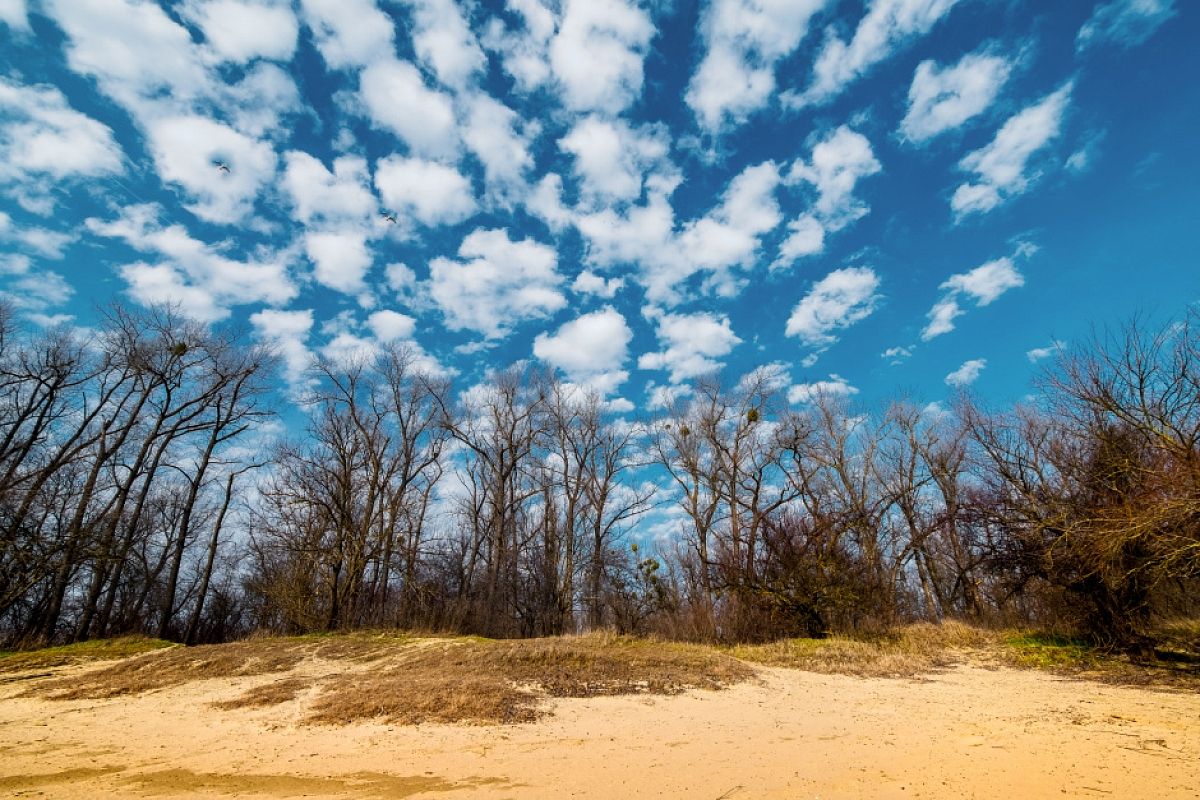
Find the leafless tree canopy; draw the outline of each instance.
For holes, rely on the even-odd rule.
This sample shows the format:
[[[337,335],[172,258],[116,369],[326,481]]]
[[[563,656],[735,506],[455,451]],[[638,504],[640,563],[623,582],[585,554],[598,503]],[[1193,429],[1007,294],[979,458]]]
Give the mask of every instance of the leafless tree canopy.
[[[1071,626],[1120,647],[1143,648],[1156,616],[1194,612],[1200,577],[1200,331],[1195,315],[1155,331],[1138,322],[1061,354],[1029,403],[993,412],[963,396],[952,411],[900,401],[872,414],[828,396],[790,407],[781,375],[763,368],[730,385],[705,377],[663,412],[634,419],[610,413],[603,398],[529,366],[517,365],[466,389],[426,370],[419,355],[397,346],[350,363],[315,363],[310,394],[297,410],[268,408],[274,359],[229,330],[200,327],[163,308],[139,313],[116,307],[90,339],[65,330],[24,331],[0,308],[0,636],[11,643],[72,640],[137,631],[188,642],[223,639],[257,629],[291,632],[389,626],[447,629],[497,636],[538,636],[602,627],[691,639],[752,640],[884,627],[907,620],[952,618]]]

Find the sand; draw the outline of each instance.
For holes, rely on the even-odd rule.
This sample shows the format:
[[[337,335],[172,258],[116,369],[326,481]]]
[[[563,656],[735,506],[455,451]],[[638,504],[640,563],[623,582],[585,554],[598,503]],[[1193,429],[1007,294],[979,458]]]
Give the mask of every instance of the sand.
[[[763,668],[758,679],[723,691],[699,691],[672,697],[633,696],[553,701],[553,714],[539,722],[514,726],[396,725],[365,723],[336,728],[299,725],[308,697],[266,709],[215,710],[208,703],[231,698],[263,679],[208,680],[131,698],[61,702],[16,698],[28,681],[0,684],[0,796],[64,798],[126,797],[379,798],[842,798],[1200,798],[1200,696],[1075,681],[1037,672],[962,666],[916,680],[868,679]]]

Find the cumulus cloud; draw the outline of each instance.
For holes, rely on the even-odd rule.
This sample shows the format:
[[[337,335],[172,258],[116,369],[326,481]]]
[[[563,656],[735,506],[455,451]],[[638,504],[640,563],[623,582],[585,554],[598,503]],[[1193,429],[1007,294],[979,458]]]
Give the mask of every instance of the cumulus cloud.
[[[609,305],[600,310],[583,315],[565,323],[554,333],[541,333],[534,339],[533,352],[537,358],[561,370],[573,381],[606,394],[610,392],[627,378],[628,373],[622,369],[628,355],[628,346],[632,338],[632,333],[624,317]]]
[[[970,214],[989,211],[1008,199],[1022,194],[1039,175],[1029,170],[1029,162],[1036,153],[1048,145],[1059,135],[1073,86],[1069,83],[1007,120],[989,144],[969,154],[960,161],[959,169],[975,174],[975,180],[960,185],[953,194],[951,206],[959,220]]]
[[[284,311],[286,310],[266,309],[250,315],[250,322],[258,338],[275,349],[282,361],[286,378],[295,392],[307,383],[304,379],[305,374],[315,361],[314,355],[307,345],[314,322],[312,309]]]
[[[789,235],[780,246],[779,255],[771,269],[787,268],[800,257],[817,254],[823,250],[827,234],[840,230],[868,213],[869,207],[853,194],[860,179],[879,173],[882,169],[867,138],[845,126],[840,126],[818,141],[812,150],[811,161],[794,161],[787,178],[788,185],[810,186],[816,195],[808,211],[789,223]]]
[[[28,12],[26,0],[0,0],[0,21],[17,31],[26,32],[30,30],[28,19]]]
[[[416,327],[416,320],[411,316],[391,310],[385,309],[371,313],[367,319],[367,325],[376,339],[384,343],[410,339],[414,334]]]
[[[308,224],[334,224],[350,222],[362,223],[374,213],[376,205],[375,200],[368,187],[370,179],[365,159],[354,156],[345,156],[335,159],[331,170],[315,157],[302,151],[289,151],[284,157],[283,185],[301,222]]]
[[[636,264],[634,278],[646,288],[648,299],[657,303],[678,304],[691,290],[687,284],[693,275],[704,274],[701,291],[727,297],[737,293],[742,283],[733,270],[754,265],[763,235],[779,225],[782,218],[775,192],[780,180],[777,164],[766,162],[746,168],[728,184],[719,204],[704,215],[687,223],[676,232],[674,213],[663,189],[650,190],[646,202],[618,212],[611,208],[576,216],[575,223],[589,244],[588,259],[594,265]]]
[[[470,182],[454,168],[422,159],[391,156],[378,163],[374,182],[385,204],[397,214],[409,215],[428,226],[452,224],[462,221],[475,212],[476,204]]]
[[[163,225],[159,220],[162,210],[153,204],[127,207],[117,219],[109,221],[93,218],[86,220],[85,227],[95,235],[123,240],[135,250],[155,257],[155,263],[139,262],[121,267],[119,271],[132,297],[144,304],[177,303],[184,312],[195,318],[208,321],[225,318],[231,306],[256,303],[280,305],[293,299],[298,291],[288,272],[289,256],[287,252],[267,253],[253,259],[239,260],[224,255],[216,248],[192,237],[181,224]]]
[[[967,272],[953,275],[941,284],[942,296],[927,314],[929,320],[920,337],[926,341],[954,330],[956,318],[964,313],[959,300],[964,297],[971,299],[978,306],[986,306],[1010,289],[1021,287],[1026,282],[1010,257],[1003,257],[988,262]]]
[[[792,93],[785,98],[793,106],[817,105],[830,101],[844,90],[847,86],[908,42],[929,32],[937,22],[947,15],[959,0],[873,0],[848,43],[830,30],[812,68],[813,76],[808,88],[803,93]]]
[[[627,0],[566,0],[561,23],[549,47],[550,64],[559,85],[564,105],[574,111],[602,111],[612,114],[620,113],[640,97],[643,83],[643,63],[655,30],[648,14],[635,3]]]
[[[404,0],[412,9],[413,24],[413,46],[419,60],[433,71],[441,84],[452,88],[463,88],[486,67],[486,59],[458,6],[453,0]]]
[[[796,306],[787,322],[785,332],[788,337],[799,337],[804,345],[815,348],[826,348],[837,341],[836,333],[864,319],[874,311],[880,299],[878,292],[880,281],[874,270],[866,267],[848,267],[831,272],[815,284]]]
[[[910,142],[920,144],[948,131],[958,129],[990,107],[1011,74],[1012,66],[1008,60],[985,51],[968,54],[951,67],[941,67],[930,59],[918,65],[908,92],[908,109],[900,127],[901,134]]]
[[[701,126],[712,132],[743,122],[753,113],[766,105],[775,89],[775,69],[776,63],[794,51],[807,32],[810,19],[827,4],[828,0],[712,0],[702,14],[700,23],[705,53],[689,83],[685,99]]]
[[[405,142],[415,155],[439,158],[452,158],[457,154],[459,146],[453,105],[449,96],[428,87],[419,71],[410,63],[391,58],[378,60],[362,71],[360,79],[360,96],[368,116],[376,124],[392,132]]]
[[[831,399],[841,397],[847,397],[858,394],[859,390],[853,386],[842,376],[835,374],[831,374],[828,380],[824,380],[794,385],[788,389],[788,399],[790,403],[799,405],[809,403],[819,399]]]
[[[944,380],[947,385],[961,388],[974,383],[987,365],[987,359],[973,359],[965,362],[958,368],[947,375]]]
[[[122,154],[110,128],[73,109],[59,90],[48,86],[25,86],[0,78],[0,184],[42,177],[58,181],[71,178],[93,178],[122,172]]]
[[[669,163],[670,137],[664,125],[649,125],[635,128],[623,121],[605,119],[593,114],[579,120],[559,142],[560,149],[574,156],[574,172],[580,180],[585,200],[601,205],[611,202],[637,200],[642,194],[645,176],[651,170],[675,172]]]
[[[202,116],[174,116],[155,121],[149,129],[149,141],[158,171],[163,180],[180,186],[191,201],[186,206],[197,216],[210,222],[231,223],[245,218],[253,209],[254,202],[259,193],[275,175],[277,158],[273,148],[267,143],[253,139],[217,121]],[[228,172],[216,169],[218,163],[227,164]]]
[[[320,284],[336,291],[348,294],[358,294],[365,289],[364,279],[374,259],[367,247],[365,235],[358,231],[310,231],[304,235],[304,246],[306,254],[315,267],[313,277]]]
[[[474,93],[462,101],[466,112],[466,118],[460,130],[465,147],[478,158],[484,169],[485,181],[490,190],[499,197],[504,198],[524,192],[524,173],[534,165],[529,149],[536,126],[527,125],[511,108],[483,93]]]
[[[394,32],[391,18],[378,8],[374,0],[300,0],[304,20],[324,61],[332,70],[364,66],[392,53]]]
[[[430,295],[443,313],[447,326],[453,330],[469,330],[479,332],[489,339],[503,338],[520,321],[544,316],[565,307],[566,299],[559,288],[563,279],[557,271],[557,254],[553,248],[530,239],[513,241],[506,230],[478,229],[465,238],[458,251],[459,260],[438,257],[431,262]]]
[[[881,358],[888,360],[890,365],[898,365],[912,356],[913,352],[912,347],[900,346],[895,346],[885,349],[881,354]]]
[[[624,279],[619,277],[610,278],[606,279],[586,269],[578,274],[571,287],[573,291],[582,294],[594,295],[606,299],[612,299],[624,284]]]
[[[182,12],[202,29],[206,40],[223,59],[235,63],[244,63],[257,58],[290,61],[295,50],[299,31],[299,24],[291,8],[286,4],[269,0],[192,0],[183,6]]]
[[[1104,43],[1114,43],[1126,48],[1138,45],[1148,40],[1158,28],[1176,14],[1175,0],[1110,0],[1097,5],[1092,14],[1080,29],[1076,39],[1077,50],[1081,52],[1091,47]]]
[[[651,314],[656,324],[657,339],[663,350],[643,354],[638,361],[639,369],[668,371],[670,383],[674,384],[718,369],[723,365],[718,359],[730,353],[742,340],[735,335],[726,316],[708,312],[677,314],[656,312]]]

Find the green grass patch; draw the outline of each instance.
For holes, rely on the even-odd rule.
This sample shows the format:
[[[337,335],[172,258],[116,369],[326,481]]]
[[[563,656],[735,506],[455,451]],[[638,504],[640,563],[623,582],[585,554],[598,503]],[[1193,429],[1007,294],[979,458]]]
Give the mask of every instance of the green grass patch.
[[[1041,633],[1021,633],[1005,637],[1003,643],[1014,661],[1021,666],[1050,670],[1090,670],[1099,668],[1107,659],[1105,655],[1082,639],[1055,634]]]

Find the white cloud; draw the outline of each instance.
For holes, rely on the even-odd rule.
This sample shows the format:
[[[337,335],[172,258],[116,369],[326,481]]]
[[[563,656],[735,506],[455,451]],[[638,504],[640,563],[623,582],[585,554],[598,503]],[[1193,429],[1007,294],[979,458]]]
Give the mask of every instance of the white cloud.
[[[362,72],[360,80],[360,96],[370,120],[394,133],[403,140],[415,155],[450,159],[457,154],[459,146],[453,106],[449,96],[427,87],[419,71],[410,63],[390,58],[374,62]]]
[[[908,92],[909,107],[900,127],[901,132],[908,141],[921,144],[947,131],[957,129],[986,110],[993,102],[1012,72],[1012,65],[1004,58],[984,52],[975,52],[965,56],[953,66],[940,67],[930,59],[918,65]]]
[[[1175,0],[1111,0],[1097,5],[1093,13],[1078,32],[1076,42],[1077,50],[1082,52],[1092,46],[1108,42],[1115,43],[1127,48],[1143,43],[1164,23],[1176,14]]]
[[[958,219],[973,213],[989,211],[1007,199],[1023,193],[1038,175],[1027,173],[1029,159],[1059,135],[1073,85],[1068,83],[1059,89],[1007,120],[989,144],[969,154],[959,162],[960,169],[976,174],[975,182],[961,184],[952,196],[951,205]]]
[[[872,269],[865,267],[849,267],[833,271],[816,283],[797,305],[788,320],[785,335],[799,337],[806,346],[825,348],[838,341],[835,333],[866,318],[873,312],[880,298],[877,292],[880,281],[878,276]]]
[[[582,185],[581,192],[586,200],[601,205],[614,201],[637,200],[642,194],[645,174],[652,170],[675,172],[669,161],[670,137],[663,125],[647,125],[636,129],[621,120],[609,121],[593,114],[578,121],[566,136],[559,140],[559,149],[574,155],[574,170]]]
[[[873,0],[848,44],[830,30],[813,67],[813,77],[808,89],[801,94],[791,94],[788,99],[794,105],[801,106],[825,103],[837,96],[848,85],[910,40],[925,34],[957,4],[958,0]]]
[[[60,90],[46,86],[23,86],[0,78],[0,184],[41,176],[57,180],[94,177],[123,172],[122,153],[108,127],[71,108]]]
[[[152,205],[126,207],[119,218],[108,222],[93,218],[86,221],[85,226],[95,235],[121,239],[140,252],[154,255],[160,260],[154,264],[142,262],[120,268],[134,298],[143,303],[178,302],[185,313],[202,320],[214,320],[226,317],[230,306],[255,303],[282,304],[294,298],[298,291],[290,277],[288,267],[290,256],[287,252],[267,253],[257,258],[240,261],[221,254],[217,248],[191,237],[182,225],[163,226],[158,219],[162,209]]]
[[[628,345],[632,338],[632,333],[624,317],[612,307],[607,306],[601,310],[582,315],[565,323],[553,334],[543,332],[536,337],[533,346],[534,355],[541,360],[563,371],[571,380],[596,389],[606,395],[626,379],[628,374],[622,368],[628,356]]]
[[[0,21],[17,31],[26,32],[30,30],[26,0],[0,0]]]
[[[943,295],[927,314],[929,320],[920,337],[926,341],[954,330],[954,320],[965,312],[958,301],[964,295],[974,300],[977,306],[986,306],[1010,289],[1021,287],[1026,282],[1010,257],[1003,257],[988,262],[967,272],[953,275],[940,285]]]
[[[486,67],[486,60],[459,7],[453,0],[405,0],[413,10],[413,46],[419,60],[431,69],[443,85],[459,89],[464,87]]]
[[[521,118],[510,108],[484,93],[476,93],[463,100],[466,111],[466,119],[460,131],[465,145],[483,164],[487,186],[503,198],[524,190],[523,175],[534,163],[528,149],[537,127],[524,124]]]
[[[409,339],[413,336],[416,326],[416,320],[411,316],[387,309],[377,311],[369,315],[367,319],[367,325],[377,340],[387,342]]]
[[[900,346],[894,346],[887,349],[881,353],[881,358],[888,360],[891,365],[896,365],[901,363],[912,356],[913,352],[912,347]]]
[[[729,298],[742,287],[734,268],[751,268],[756,261],[762,235],[777,227],[782,218],[774,193],[780,181],[777,166],[771,161],[745,168],[726,188],[721,203],[703,216],[687,223],[676,234],[674,213],[661,186],[649,191],[645,205],[633,206],[619,213],[611,208],[576,216],[575,222],[588,244],[588,262],[600,266],[632,263],[638,267],[633,277],[647,289],[647,297],[651,302],[677,304],[693,290],[687,283],[693,275],[707,274],[699,290]]]
[[[12,241],[47,259],[58,259],[63,257],[65,248],[77,239],[77,235],[57,232],[43,228],[23,226],[19,228],[13,224],[8,214],[0,211],[0,241]]]
[[[327,65],[334,69],[364,66],[393,53],[393,24],[391,18],[379,9],[373,0],[300,0],[305,22],[312,32],[315,43]]]
[[[334,160],[332,172],[317,158],[300,151],[290,151],[284,155],[285,164],[283,184],[301,222],[306,224],[364,222],[375,213],[376,202],[368,187],[370,179],[365,160],[355,156],[344,156]]]
[[[1003,257],[986,263],[965,273],[953,275],[944,282],[941,288],[966,294],[974,298],[979,306],[988,305],[1009,289],[1016,288],[1024,285],[1024,278],[1016,268],[1011,258]]]
[[[743,122],[754,112],[766,105],[775,89],[775,67],[777,62],[792,52],[806,35],[810,18],[827,4],[827,0],[712,0],[702,15],[700,23],[706,52],[689,83],[685,99],[701,126],[710,131],[718,131],[727,126]]]
[[[276,349],[283,363],[286,376],[294,391],[302,386],[305,373],[316,360],[307,344],[313,325],[313,313],[311,309],[289,311],[268,309],[257,312],[250,316],[250,321],[259,339]]]
[[[650,315],[655,319],[657,338],[663,350],[644,354],[638,360],[639,369],[667,370],[672,385],[718,369],[723,365],[718,359],[728,354],[742,340],[735,335],[726,316],[707,312],[680,314],[655,312]]]
[[[144,117],[156,103],[169,101],[177,113],[187,109],[194,100],[208,96],[213,90],[213,80],[197,56],[196,49],[187,30],[173,21],[158,4],[141,0],[47,0],[44,7],[70,39],[66,49],[69,65],[74,71],[96,77],[104,91],[137,116]]]
[[[367,248],[365,235],[358,231],[342,231],[310,231],[304,235],[305,252],[315,266],[314,279],[319,283],[333,290],[347,294],[357,294],[365,289],[364,279],[374,259]]]
[[[159,174],[163,180],[181,186],[190,200],[185,206],[203,220],[219,223],[236,223],[251,214],[257,194],[275,177],[277,157],[269,143],[255,140],[217,121],[201,116],[164,117],[152,123],[149,130],[149,142]],[[229,172],[217,169],[217,163],[227,164]]]
[[[987,359],[973,359],[965,362],[958,368],[947,375],[944,380],[947,385],[958,387],[963,387],[972,384],[979,376],[987,364]]]
[[[952,295],[938,300],[927,314],[929,321],[921,334],[922,340],[926,341],[954,330],[955,326],[955,319],[965,313],[958,302],[956,296]]]
[[[617,115],[641,96],[643,81],[643,61],[656,30],[647,13],[635,3],[624,0],[566,0],[561,24],[549,48],[550,65],[560,87],[564,106],[575,111],[602,111]]]
[[[819,399],[830,399],[840,397],[847,397],[858,394],[859,390],[853,386],[842,376],[832,373],[827,380],[794,385],[788,389],[788,401],[793,404],[806,404]]]
[[[1064,342],[1058,341],[1053,341],[1050,346],[1032,349],[1026,352],[1026,356],[1031,363],[1035,363],[1054,356],[1060,353],[1066,346]]]
[[[563,279],[557,271],[556,249],[529,239],[514,241],[509,238],[507,230],[478,229],[465,238],[458,251],[459,261],[438,257],[431,262],[430,294],[445,316],[447,326],[453,330],[472,330],[483,334],[489,339],[503,338],[516,322],[541,317],[565,307],[566,299],[559,289]]]
[[[502,22],[494,18],[484,38],[484,43],[487,48],[500,54],[504,70],[513,78],[518,92],[529,93],[548,82],[551,74],[548,58],[549,44],[557,28],[558,21],[554,13],[540,0],[507,0],[506,7],[514,15],[521,18],[523,31],[506,31]]]
[[[469,217],[477,208],[469,181],[455,169],[438,163],[419,159],[391,156],[379,162],[376,170],[375,183],[385,204],[394,212],[412,216],[425,225],[432,226],[458,223]]]
[[[200,27],[207,41],[219,55],[229,62],[244,63],[257,58],[290,61],[296,48],[299,27],[297,19],[288,5],[268,0],[192,0],[184,5],[182,12]]]
[[[678,255],[691,271],[702,270],[712,272],[708,282],[719,296],[732,296],[740,286],[727,271],[736,266],[750,267],[754,264],[762,235],[776,228],[783,219],[774,193],[781,179],[774,162],[765,162],[745,169],[731,181],[724,194],[720,205],[698,220],[688,223],[678,237]],[[648,297],[652,300],[669,297],[676,289],[661,282],[672,274],[668,272],[648,284]]]
[[[773,270],[790,266],[797,258],[818,253],[823,249],[826,234],[842,229],[868,213],[869,207],[853,194],[857,184],[863,178],[879,173],[882,169],[866,137],[843,125],[829,133],[813,147],[811,161],[797,160],[791,167],[787,180],[790,185],[812,185],[816,195],[810,210],[789,224],[790,234],[781,246],[779,258],[772,264]]]
[[[606,299],[612,299],[624,285],[624,279],[618,277],[606,279],[590,271],[586,270],[578,274],[571,287],[576,293],[594,295]]]

